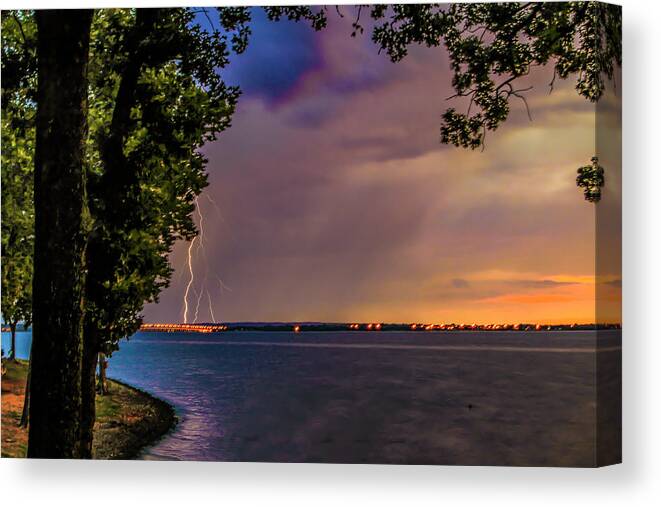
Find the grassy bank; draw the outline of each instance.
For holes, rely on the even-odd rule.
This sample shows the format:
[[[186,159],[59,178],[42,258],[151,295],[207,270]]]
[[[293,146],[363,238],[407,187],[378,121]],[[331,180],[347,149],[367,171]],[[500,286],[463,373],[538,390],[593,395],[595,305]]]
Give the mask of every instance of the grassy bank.
[[[97,420],[94,429],[94,440],[93,453],[94,459],[129,459],[135,457],[143,447],[152,443],[170,430],[176,422],[174,411],[170,405],[142,391],[113,380],[109,380],[109,395],[96,397]],[[25,457],[27,446],[27,430],[19,426],[22,410],[27,372],[27,362],[21,361],[14,363],[7,363],[7,373],[2,378],[2,394],[1,451],[2,457]]]

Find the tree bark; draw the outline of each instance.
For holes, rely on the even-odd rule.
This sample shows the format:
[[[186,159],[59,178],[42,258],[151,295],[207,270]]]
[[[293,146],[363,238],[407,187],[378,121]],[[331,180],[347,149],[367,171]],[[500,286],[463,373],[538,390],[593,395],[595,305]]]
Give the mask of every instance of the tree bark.
[[[84,338],[82,362],[81,409],[80,450],[80,457],[86,459],[92,459],[93,431],[95,420],[96,376],[98,339],[93,325],[87,323],[84,327]]]
[[[88,217],[85,187],[85,145],[87,129],[87,69],[92,10],[37,10],[35,15],[38,29],[38,72],[35,165],[35,244],[33,290],[33,330],[30,422],[27,457],[48,458],[75,458],[79,456],[81,404],[82,335],[83,301]]]
[[[107,378],[107,374],[106,376],[108,361],[104,353],[99,353],[99,377],[98,390],[101,395],[108,395]]]
[[[16,322],[11,322],[10,324],[11,340],[11,350],[9,356],[9,360],[11,361],[15,361],[16,359]]]
[[[32,371],[32,350],[31,348],[29,357],[28,370],[26,382],[24,401],[20,423],[20,427],[27,428],[29,423],[29,417],[30,395],[30,387]]]

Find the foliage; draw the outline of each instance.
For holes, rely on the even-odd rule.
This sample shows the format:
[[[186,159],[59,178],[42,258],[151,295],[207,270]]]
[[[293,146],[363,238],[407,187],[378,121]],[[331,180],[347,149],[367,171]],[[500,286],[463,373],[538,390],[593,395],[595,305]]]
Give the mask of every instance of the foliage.
[[[33,187],[30,148],[34,141],[34,129],[30,129],[26,137],[17,136],[15,131],[11,126],[12,120],[11,115],[3,110],[2,129],[2,315],[6,323],[14,324],[22,320],[29,324],[31,319],[32,259],[34,244],[34,215],[32,203],[33,195]]]
[[[578,174],[576,180],[577,186],[584,189],[584,196],[587,201],[595,203],[600,201],[601,197],[601,187],[603,187],[605,182],[603,167],[598,164],[598,157],[592,157],[591,164],[579,168],[577,172]]]
[[[544,3],[462,3],[447,5],[400,5],[372,7],[371,14],[376,24],[371,38],[396,62],[405,57],[411,44],[423,44],[429,47],[446,45],[453,73],[452,83],[456,97],[467,97],[469,105],[465,113],[450,107],[444,114],[440,133],[442,142],[473,149],[483,146],[486,132],[497,129],[509,116],[511,99],[520,99],[527,108],[525,94],[530,88],[517,88],[517,79],[527,75],[533,67],[553,64],[554,76],[563,79],[576,75],[576,92],[593,102],[601,99],[605,86],[605,78],[613,79],[615,64],[621,65],[621,10],[619,6],[596,2],[550,2]]]
[[[247,47],[251,33],[250,24],[252,20],[251,7],[217,7],[220,25],[225,32],[232,34],[231,39],[232,50],[238,54],[243,52]],[[298,22],[302,20],[308,22],[314,30],[319,31],[327,26],[327,7],[289,6],[267,6],[263,8],[269,20],[276,21],[287,19]],[[201,10],[208,16],[205,9]]]
[[[228,64],[228,43],[223,33],[204,31],[194,20],[194,13],[188,9],[109,9],[96,11],[93,24],[90,60],[90,177],[89,182],[90,206],[95,222],[89,245],[90,271],[88,275],[88,321],[103,337],[101,351],[111,354],[120,338],[131,335],[140,325],[140,312],[145,302],[156,301],[159,293],[169,282],[172,270],[168,262],[168,255],[175,241],[194,237],[195,229],[191,216],[195,198],[206,185],[205,160],[198,149],[228,127],[239,93],[237,88],[225,86],[217,70]]]
[[[217,71],[229,63],[227,36],[218,32],[209,33],[194,22],[194,13],[189,9],[105,9],[95,11],[90,44],[88,134],[88,198],[93,221],[88,247],[88,272],[86,290],[86,330],[92,330],[100,337],[99,350],[109,353],[116,349],[118,340],[133,333],[140,325],[140,312],[145,302],[155,301],[160,291],[168,284],[172,270],[168,262],[168,255],[176,239],[192,239],[196,232],[191,216],[194,209],[194,199],[206,185],[205,160],[198,149],[228,127],[239,93],[238,89],[224,84]],[[34,149],[34,128],[25,129],[25,119],[33,117],[36,88],[36,25],[31,12],[6,11],[3,17],[3,269],[24,259],[31,269],[31,255],[22,257],[5,246],[11,236],[5,233],[5,227],[23,227],[14,209],[27,214],[33,222],[32,194],[23,196],[21,202],[13,206],[14,187],[31,193]],[[10,186],[4,180],[12,174],[19,174],[28,184]],[[5,114],[5,103],[12,106],[11,114]],[[3,284],[3,311],[10,306],[5,306]],[[5,263],[5,253],[12,262]]]
[[[14,324],[22,320],[30,325],[32,304],[32,258],[34,245],[33,170],[33,155],[35,138],[34,119],[34,62],[35,46],[24,41],[34,39],[34,27],[23,27],[22,23],[27,13],[20,11],[10,12],[2,11],[2,123],[1,127],[2,147],[2,312],[5,322]]]

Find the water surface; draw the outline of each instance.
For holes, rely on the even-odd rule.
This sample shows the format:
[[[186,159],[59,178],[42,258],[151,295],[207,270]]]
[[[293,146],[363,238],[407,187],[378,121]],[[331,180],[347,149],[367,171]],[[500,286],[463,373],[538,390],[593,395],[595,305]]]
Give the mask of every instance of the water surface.
[[[175,431],[144,452],[142,458],[159,459],[253,461],[590,466],[594,464],[597,421],[596,384],[597,364],[609,366],[604,381],[615,386],[620,357],[620,332],[570,332],[307,332],[298,334],[281,332],[231,332],[209,335],[190,333],[137,333],[110,360],[109,375],[146,390],[174,404],[181,420]],[[29,333],[19,335],[18,355],[26,358]],[[7,338],[3,332],[3,349],[8,350]]]

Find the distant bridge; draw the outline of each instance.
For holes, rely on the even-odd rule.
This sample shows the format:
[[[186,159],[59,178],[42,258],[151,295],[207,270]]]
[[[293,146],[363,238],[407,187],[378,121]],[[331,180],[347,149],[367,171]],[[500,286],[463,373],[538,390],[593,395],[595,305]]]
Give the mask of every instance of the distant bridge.
[[[228,326],[221,324],[178,324],[156,323],[146,323],[141,326],[140,330],[150,332],[189,332],[208,333],[219,332],[228,330]]]

